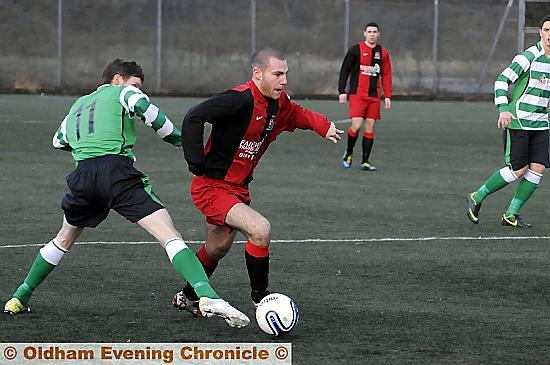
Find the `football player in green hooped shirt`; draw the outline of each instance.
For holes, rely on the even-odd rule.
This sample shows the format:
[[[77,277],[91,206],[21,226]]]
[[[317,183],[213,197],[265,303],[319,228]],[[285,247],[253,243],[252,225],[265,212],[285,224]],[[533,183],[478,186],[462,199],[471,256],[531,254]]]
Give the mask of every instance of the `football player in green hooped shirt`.
[[[502,225],[517,227],[531,227],[519,215],[519,211],[536,190],[542,177],[545,167],[549,166],[549,133],[548,104],[550,97],[550,15],[546,15],[541,21],[539,29],[540,41],[515,57],[510,65],[500,74],[495,82],[495,104],[499,110],[498,128],[504,128],[505,158],[506,166],[496,172],[476,191],[467,195],[467,216],[473,223],[478,224],[481,204],[487,196],[501,189],[513,181],[520,180],[516,189],[515,194],[501,220]],[[508,87],[513,82],[515,87],[509,100]]]
[[[5,305],[4,312],[11,314],[28,313],[28,303],[33,292],[58,264],[63,256],[72,246],[85,227],[95,227],[104,220],[112,209],[133,223],[137,223],[158,240],[165,250],[175,270],[187,280],[193,283],[194,290],[201,299],[199,303],[200,310],[208,316],[216,315],[225,319],[233,327],[243,327],[249,323],[249,318],[219,297],[211,286],[203,268],[191,249],[186,244],[174,226],[170,216],[159,198],[154,194],[147,175],[133,168],[135,157],[131,149],[136,141],[133,117],[137,115],[165,141],[177,147],[181,146],[181,134],[162,110],[155,106],[140,89],[144,76],[141,68],[136,62],[116,59],[107,66],[103,73],[103,84],[95,91],[78,99],[74,104],[53,137],[53,147],[70,151],[77,165],[76,169],[66,178],[69,189],[62,202],[64,217],[62,227],[55,237],[41,248],[26,278]]]

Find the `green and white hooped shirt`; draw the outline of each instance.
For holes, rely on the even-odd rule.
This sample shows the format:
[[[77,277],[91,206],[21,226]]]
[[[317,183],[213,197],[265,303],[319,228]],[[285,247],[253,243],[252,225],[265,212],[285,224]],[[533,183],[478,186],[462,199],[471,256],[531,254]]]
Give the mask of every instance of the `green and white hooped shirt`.
[[[494,84],[495,96],[494,101],[500,112],[509,111],[514,115],[508,129],[540,130],[549,129],[548,106],[550,95],[550,58],[546,55],[540,42],[515,56],[512,62],[498,77]],[[515,83],[510,99],[508,99],[508,87],[511,83]]]
[[[60,149],[71,151],[74,161],[79,161],[111,154],[123,155],[135,160],[132,148],[136,141],[136,136],[133,116],[138,115],[144,123],[154,129],[159,137],[165,141],[175,146],[181,146],[181,132],[173,124],[163,111],[150,102],[148,96],[138,89],[132,86],[101,85],[97,90],[90,94],[80,97],[73,105],[53,137],[53,146]]]

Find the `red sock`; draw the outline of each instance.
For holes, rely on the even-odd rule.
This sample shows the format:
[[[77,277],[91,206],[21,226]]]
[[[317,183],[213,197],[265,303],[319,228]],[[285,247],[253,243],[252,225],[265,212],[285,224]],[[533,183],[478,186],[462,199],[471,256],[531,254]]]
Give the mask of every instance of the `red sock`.
[[[250,255],[254,257],[261,258],[265,257],[269,255],[269,246],[260,246],[253,243],[249,240],[248,240],[245,247],[246,252],[250,254]]]
[[[208,267],[216,266],[218,262],[218,260],[216,260],[209,256],[205,249],[205,245],[204,243],[196,254],[199,260],[203,265],[203,266]]]

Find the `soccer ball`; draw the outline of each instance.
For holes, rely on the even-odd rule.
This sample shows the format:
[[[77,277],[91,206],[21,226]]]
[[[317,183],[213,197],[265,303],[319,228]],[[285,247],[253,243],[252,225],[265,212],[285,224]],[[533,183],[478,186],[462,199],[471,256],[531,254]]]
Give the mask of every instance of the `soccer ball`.
[[[265,333],[276,336],[281,336],[290,333],[297,325],[299,318],[298,308],[293,300],[284,294],[276,293],[272,293],[263,298],[258,305],[256,312],[256,320],[259,326]]]

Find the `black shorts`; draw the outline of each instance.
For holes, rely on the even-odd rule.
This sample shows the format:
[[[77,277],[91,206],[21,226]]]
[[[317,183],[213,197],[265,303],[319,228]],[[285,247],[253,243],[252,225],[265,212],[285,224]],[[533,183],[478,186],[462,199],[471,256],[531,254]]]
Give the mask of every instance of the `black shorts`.
[[[112,209],[130,221],[134,223],[156,211],[165,208],[159,198],[153,193],[148,176],[137,170],[133,166],[133,162],[130,158],[118,155],[107,155],[100,157],[79,161],[77,168],[65,178],[70,191],[65,196],[62,201],[62,206],[68,223],[78,227],[95,227],[101,223]]]
[[[503,139],[505,158],[505,163],[515,171],[520,169],[531,163],[536,163],[544,165],[546,167],[550,167],[549,150],[549,130],[527,130],[505,129],[503,133]]]

